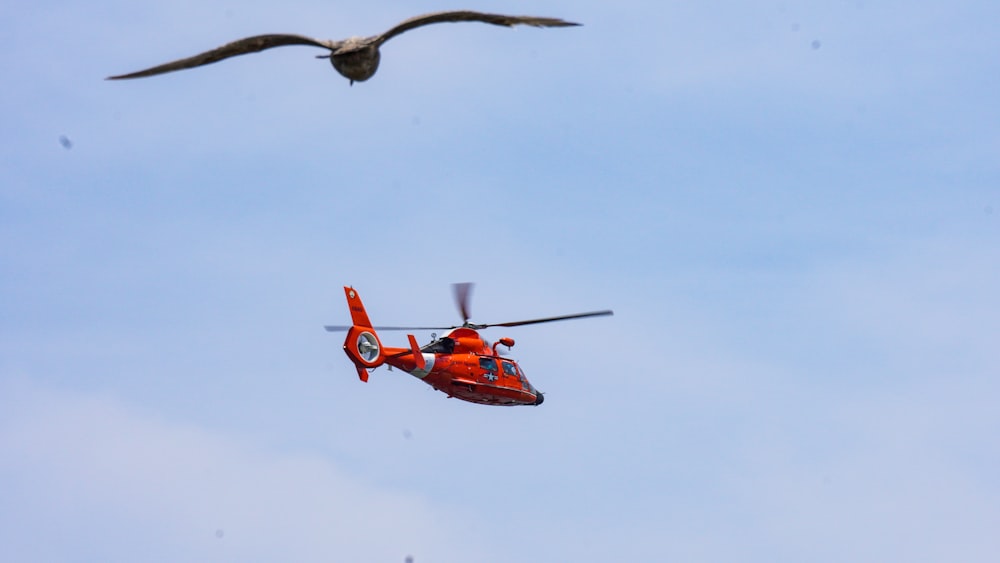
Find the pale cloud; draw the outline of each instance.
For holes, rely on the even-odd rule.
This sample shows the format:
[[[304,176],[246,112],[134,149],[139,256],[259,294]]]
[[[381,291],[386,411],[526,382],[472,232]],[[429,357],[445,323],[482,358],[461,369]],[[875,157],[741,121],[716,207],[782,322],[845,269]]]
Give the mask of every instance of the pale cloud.
[[[474,547],[476,533],[467,529],[457,538],[454,533],[463,517],[416,494],[379,487],[361,477],[346,474],[334,461],[308,452],[273,451],[247,438],[238,438],[134,410],[107,395],[82,394],[8,382],[3,385],[0,421],[1,474],[7,494],[0,516],[0,558],[5,560],[60,561],[89,560],[118,561],[280,561],[402,561],[407,554],[434,561],[487,561]]]

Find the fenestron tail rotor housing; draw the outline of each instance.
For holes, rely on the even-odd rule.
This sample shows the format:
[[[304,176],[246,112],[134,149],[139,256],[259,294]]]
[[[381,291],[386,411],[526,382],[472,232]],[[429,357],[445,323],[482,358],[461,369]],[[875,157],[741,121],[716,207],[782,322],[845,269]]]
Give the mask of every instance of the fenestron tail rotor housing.
[[[358,334],[355,344],[358,356],[367,363],[374,363],[377,359],[381,350],[379,341],[372,332],[365,331]]]

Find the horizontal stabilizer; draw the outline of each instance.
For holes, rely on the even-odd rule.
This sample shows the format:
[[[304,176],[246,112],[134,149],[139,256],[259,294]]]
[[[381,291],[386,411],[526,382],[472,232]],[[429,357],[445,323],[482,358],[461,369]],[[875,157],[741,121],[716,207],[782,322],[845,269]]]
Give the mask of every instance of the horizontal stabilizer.
[[[425,368],[426,364],[425,360],[415,339],[414,335],[410,334],[409,333],[408,338],[411,347],[411,351],[416,368],[422,370]]]

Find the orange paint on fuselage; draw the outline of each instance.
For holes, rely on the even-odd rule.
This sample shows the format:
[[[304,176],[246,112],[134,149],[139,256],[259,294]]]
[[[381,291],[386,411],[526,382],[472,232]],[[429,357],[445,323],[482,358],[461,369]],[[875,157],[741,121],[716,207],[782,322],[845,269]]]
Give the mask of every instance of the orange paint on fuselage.
[[[368,381],[368,370],[387,364],[408,373],[450,396],[474,403],[490,405],[540,405],[545,398],[528,381],[514,360],[500,356],[474,329],[465,327],[455,328],[442,337],[418,349],[415,339],[409,335],[411,348],[383,347],[375,329],[369,319],[360,297],[353,288],[345,287],[345,293],[351,313],[353,324],[348,330],[343,349],[355,366],[362,381]],[[509,347],[513,345],[513,339],[503,337],[499,342]]]
[[[422,348],[428,370],[417,367],[410,349],[390,347],[384,349],[385,363],[410,374],[452,397],[479,404],[512,406],[540,404],[540,394],[527,380],[514,360],[494,354],[494,350],[474,330],[467,328],[457,328],[441,338]],[[452,349],[451,353],[434,353],[435,348]]]

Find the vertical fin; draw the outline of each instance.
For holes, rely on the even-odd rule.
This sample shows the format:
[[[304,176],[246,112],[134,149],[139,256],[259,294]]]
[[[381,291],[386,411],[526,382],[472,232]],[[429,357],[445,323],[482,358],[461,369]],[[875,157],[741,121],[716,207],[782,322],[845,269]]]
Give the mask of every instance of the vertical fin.
[[[373,369],[383,364],[385,359],[381,343],[370,321],[361,299],[356,290],[348,286],[344,287],[353,325],[348,331],[344,343],[344,351],[355,365],[360,379],[364,382],[368,381],[369,376],[368,369]]]
[[[364,306],[357,292],[352,287],[346,286],[344,288],[348,303],[353,325],[367,328],[371,328],[372,326]]]
[[[362,382],[368,382],[369,376],[367,369],[361,366],[356,366],[359,377]]]

